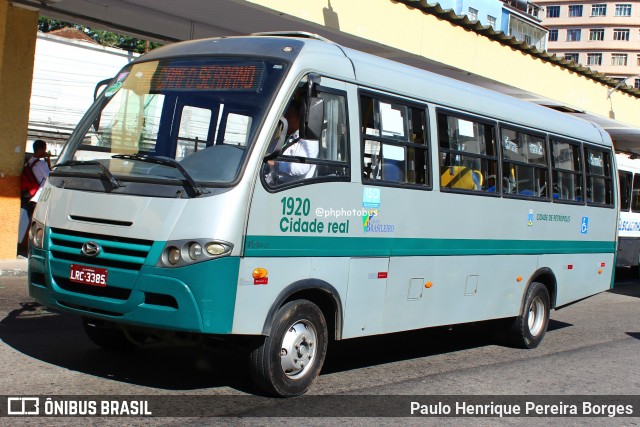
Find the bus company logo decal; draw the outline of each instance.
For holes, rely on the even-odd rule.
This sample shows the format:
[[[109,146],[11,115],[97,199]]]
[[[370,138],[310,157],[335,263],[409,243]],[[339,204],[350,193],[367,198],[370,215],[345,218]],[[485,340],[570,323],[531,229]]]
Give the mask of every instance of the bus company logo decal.
[[[270,244],[267,242],[265,242],[257,240],[249,240],[246,245],[247,250],[248,249],[266,249],[270,248]]]
[[[379,211],[376,209],[370,211],[362,217],[363,219],[363,229],[365,233],[391,233],[395,231],[395,225],[391,224],[383,224],[378,220],[373,218],[378,217]]]
[[[528,226],[531,227],[533,226],[534,217],[534,213],[533,210],[529,210],[528,219]]]
[[[370,224],[370,222],[374,217],[378,215],[378,211],[376,210],[371,210],[369,211],[363,215],[363,228],[364,226],[366,231],[366,227]]]
[[[620,231],[635,232],[639,232],[640,230],[640,221],[634,220],[626,220],[620,219],[619,222],[618,230]]]
[[[93,257],[97,256],[102,252],[102,248],[97,242],[93,241],[87,241],[82,245],[81,252],[86,256]]]
[[[540,213],[536,215],[536,221],[552,222],[567,223],[571,223],[571,216],[569,215],[551,214],[540,214]]]

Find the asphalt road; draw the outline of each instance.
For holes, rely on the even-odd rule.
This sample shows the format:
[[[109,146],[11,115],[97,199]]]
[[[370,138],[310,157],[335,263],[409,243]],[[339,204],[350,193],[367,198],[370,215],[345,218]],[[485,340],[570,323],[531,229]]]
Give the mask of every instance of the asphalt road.
[[[640,281],[628,271],[618,272],[615,289],[553,313],[548,332],[540,347],[533,350],[512,349],[499,344],[490,324],[465,325],[451,329],[441,328],[344,341],[331,346],[323,372],[308,395],[462,395],[631,395],[640,396]],[[250,381],[246,359],[194,346],[177,347],[159,343],[148,345],[128,354],[108,353],[95,346],[85,336],[78,316],[49,312],[29,300],[25,278],[0,277],[0,396],[98,395],[193,396],[254,396],[257,392]],[[226,418],[169,418],[127,419],[127,425],[207,425],[214,424],[261,425],[297,422],[292,419]],[[123,425],[120,418],[0,418],[0,425]],[[541,419],[527,418],[430,418],[437,425],[540,424]],[[425,418],[385,418],[375,420],[375,425],[424,425]],[[612,418],[570,418],[562,420],[563,425],[611,424]],[[334,425],[343,420],[335,418],[304,418],[303,424]],[[371,418],[347,418],[349,425],[371,425]],[[617,425],[640,425],[640,418],[617,418]],[[260,400],[261,407],[282,405],[282,400]],[[302,409],[300,417],[310,416]]]

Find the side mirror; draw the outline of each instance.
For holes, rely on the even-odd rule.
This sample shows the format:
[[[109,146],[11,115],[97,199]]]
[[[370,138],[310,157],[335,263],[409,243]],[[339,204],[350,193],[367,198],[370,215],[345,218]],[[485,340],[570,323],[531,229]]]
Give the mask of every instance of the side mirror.
[[[101,88],[105,86],[113,80],[113,78],[109,78],[98,82],[96,85],[94,89],[94,97],[93,95],[94,101],[97,99],[100,89]]]
[[[96,100],[102,87],[106,87],[113,79],[114,78],[110,78],[101,81],[97,83],[94,89],[94,101]],[[92,124],[92,126],[96,132],[98,131],[100,124],[101,114],[100,112]]]
[[[301,114],[300,133],[300,137],[303,139],[320,140],[324,124],[324,99],[317,97],[310,97],[304,101]]]
[[[264,161],[272,160],[278,157],[282,152],[284,144],[286,139],[288,127],[288,124],[285,118],[280,118],[279,127],[279,131],[277,131],[270,145],[266,155],[264,157]]]

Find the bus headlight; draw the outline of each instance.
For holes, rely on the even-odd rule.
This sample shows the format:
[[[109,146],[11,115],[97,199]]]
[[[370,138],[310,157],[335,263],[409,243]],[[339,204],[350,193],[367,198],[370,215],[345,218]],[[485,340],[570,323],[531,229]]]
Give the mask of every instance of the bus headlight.
[[[43,248],[44,240],[44,225],[38,221],[33,220],[30,228],[29,234],[29,238],[31,243],[34,248],[41,249]]]
[[[180,262],[181,256],[180,249],[179,249],[175,247],[169,247],[167,250],[167,259],[170,265],[176,265]]]
[[[202,251],[202,246],[198,243],[194,242],[189,245],[188,253],[190,258],[195,261],[196,260],[203,254]]]
[[[162,252],[162,254],[156,266],[161,267],[180,267],[221,257],[229,255],[232,251],[233,245],[227,242],[208,239],[187,239],[183,240],[175,240],[167,242]]]
[[[206,252],[210,255],[213,256],[217,256],[223,254],[226,250],[225,246],[219,243],[209,242],[205,247]]]

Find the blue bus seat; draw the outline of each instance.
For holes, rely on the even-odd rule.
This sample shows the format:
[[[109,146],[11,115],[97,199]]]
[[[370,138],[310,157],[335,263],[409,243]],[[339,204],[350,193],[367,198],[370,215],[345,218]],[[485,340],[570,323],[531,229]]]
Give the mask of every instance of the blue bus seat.
[[[384,159],[383,164],[383,178],[385,181],[404,182],[404,173],[402,169],[398,165],[399,161],[387,159]]]

